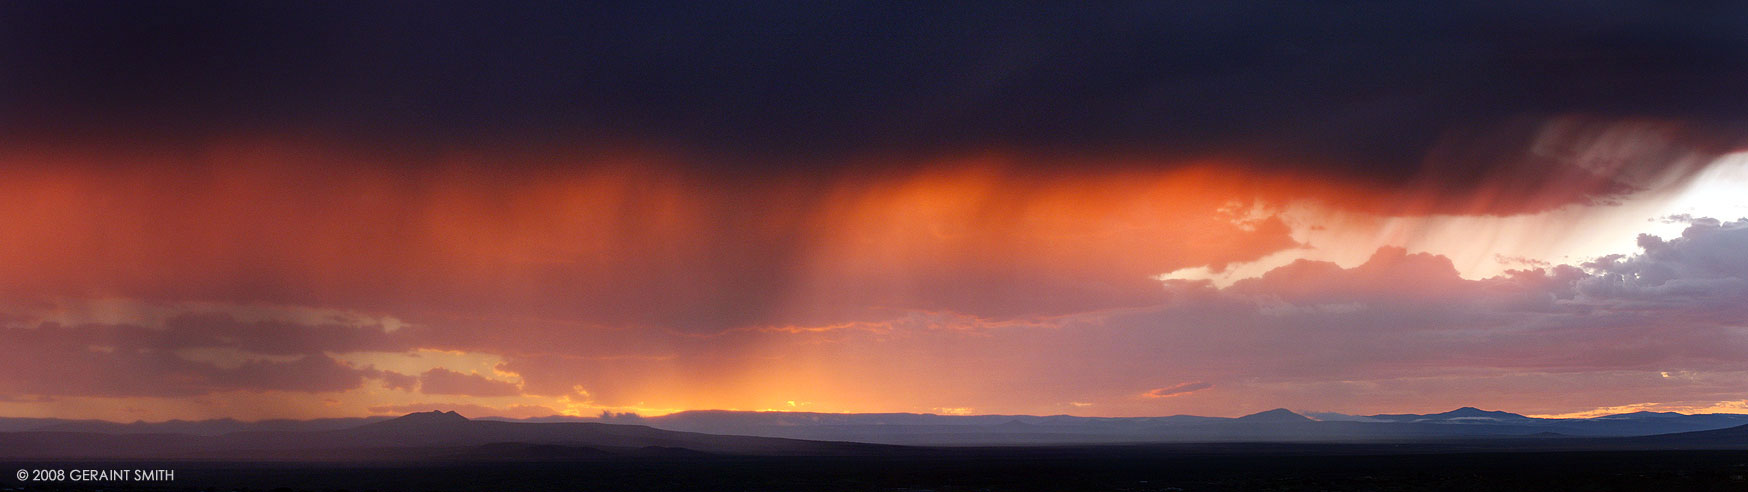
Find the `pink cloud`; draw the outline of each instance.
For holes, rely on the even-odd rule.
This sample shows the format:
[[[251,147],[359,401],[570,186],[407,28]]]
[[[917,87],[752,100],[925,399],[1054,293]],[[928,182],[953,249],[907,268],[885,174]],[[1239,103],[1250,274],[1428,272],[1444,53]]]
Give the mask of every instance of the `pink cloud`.
[[[1153,389],[1146,392],[1141,396],[1148,398],[1167,398],[1180,396],[1199,391],[1213,387],[1213,384],[1205,382],[1188,382],[1166,387]]]

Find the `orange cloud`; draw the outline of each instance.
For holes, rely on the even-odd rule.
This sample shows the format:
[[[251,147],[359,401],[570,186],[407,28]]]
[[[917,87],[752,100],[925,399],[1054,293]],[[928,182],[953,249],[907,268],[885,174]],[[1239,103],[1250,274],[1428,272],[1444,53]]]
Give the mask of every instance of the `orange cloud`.
[[[943,309],[987,315],[1060,313],[1153,302],[1158,295],[1148,275],[1190,266],[1247,261],[1294,244],[1277,220],[1223,212],[1300,186],[1290,182],[1213,166],[1156,172],[1097,173],[1077,178],[1031,175],[996,158],[943,162],[932,171],[876,177],[721,178],[703,175],[655,157],[597,156],[574,161],[551,156],[504,156],[541,163],[494,171],[484,156],[439,157],[416,172],[366,156],[271,145],[230,145],[173,155],[140,151],[14,151],[0,155],[0,195],[10,200],[0,219],[10,239],[0,249],[0,291],[22,296],[117,297],[168,302],[270,303],[401,314],[413,322],[431,315],[515,317],[710,331],[743,326],[815,322],[871,306]]]
[[[1167,398],[1180,396],[1199,391],[1213,387],[1212,383],[1202,382],[1188,382],[1166,387],[1158,388],[1145,392],[1142,396],[1146,398]]]
[[[1389,246],[1356,266],[1301,260],[1225,287],[1153,277],[1190,266],[1215,270],[1304,247],[1278,208],[1299,201],[1395,213],[1512,213],[1594,195],[1601,181],[1548,186],[1555,201],[1520,202],[1514,175],[1475,201],[1390,207],[1406,191],[1283,174],[1217,161],[1051,173],[997,154],[940,160],[912,171],[727,176],[651,154],[542,155],[395,157],[266,144],[235,144],[171,153],[105,150],[0,151],[0,228],[9,240],[0,243],[1,354],[0,408],[46,411],[41,398],[64,397],[67,411],[105,411],[116,398],[167,417],[225,415],[224,401],[198,408],[150,398],[226,395],[218,400],[309,397],[307,406],[276,407],[310,414],[396,408],[429,393],[496,410],[521,403],[573,413],[613,409],[780,408],[795,400],[820,411],[921,411],[968,406],[991,412],[1051,412],[1068,400],[1114,414],[1326,404],[1380,379],[1436,378],[1446,371],[1542,371],[1639,370],[1666,363],[1687,370],[1729,369],[1730,340],[1705,324],[1650,338],[1655,323],[1571,301],[1697,303],[1699,285],[1731,287],[1730,278],[1679,278],[1674,285],[1604,284],[1598,271],[1666,272],[1662,253],[1648,252],[1642,263],[1567,265],[1479,280],[1461,278],[1449,258]],[[1740,227],[1710,223],[1682,244],[1717,257]],[[1160,373],[1192,381],[1134,397]],[[1311,395],[1293,383],[1341,390]],[[480,376],[491,371],[516,374],[515,382]],[[1229,390],[1172,398],[1211,387],[1207,380]],[[1634,297],[1668,291],[1676,298]],[[1249,401],[1248,393],[1284,401]]]

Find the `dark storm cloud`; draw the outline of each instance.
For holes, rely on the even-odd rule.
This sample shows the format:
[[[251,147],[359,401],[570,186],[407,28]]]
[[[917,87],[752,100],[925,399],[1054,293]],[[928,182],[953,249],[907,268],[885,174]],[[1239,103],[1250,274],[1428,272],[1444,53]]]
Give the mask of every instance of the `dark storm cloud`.
[[[161,329],[144,329],[128,325],[90,327],[96,334],[107,338],[107,342],[130,346],[169,349],[184,347],[226,347],[266,355],[301,355],[320,354],[326,351],[391,351],[412,349],[414,343],[407,334],[398,334],[385,331],[379,326],[357,326],[339,323],[307,324],[273,321],[243,322],[225,313],[187,313],[167,319]]]
[[[1733,128],[1748,111],[1748,39],[1738,35],[1748,6],[1665,6],[1614,2],[1533,6],[1428,3],[1304,4],[1223,2],[1099,4],[762,3],[587,5],[556,3],[489,4],[456,2],[256,3],[9,2],[0,10],[0,123],[8,130],[60,134],[197,135],[248,131],[420,144],[578,142],[603,145],[630,142],[711,156],[725,170],[774,170],[783,162],[835,168],[846,158],[1000,148],[1042,153],[1136,153],[1163,158],[1217,157],[1400,182],[1417,177],[1429,153],[1460,163],[1437,177],[1454,182],[1485,178],[1490,159],[1524,150],[1538,120],[1560,113],[1698,122],[1696,145],[1735,145]]]
[[[360,387],[372,371],[358,369],[323,355],[303,356],[284,361],[250,360],[229,367],[189,360],[170,352],[135,350],[123,347],[105,351],[43,341],[42,337],[28,337],[27,341],[8,341],[0,350],[7,355],[0,365],[5,374],[0,380],[0,393],[13,395],[136,396],[182,397],[229,391],[257,391],[319,392],[344,391]],[[78,334],[55,328],[43,328],[61,335],[74,336]]]
[[[405,347],[405,339],[385,337],[378,328],[269,322],[241,322],[222,314],[193,314],[168,318],[162,327],[122,324],[65,325],[51,322],[0,327],[0,393],[43,395],[120,396],[188,396],[227,391],[278,391],[311,392],[342,391],[359,387],[366,378],[383,378],[390,387],[407,386],[409,377],[368,368],[353,367],[323,353]],[[217,354],[202,357],[200,351]]]

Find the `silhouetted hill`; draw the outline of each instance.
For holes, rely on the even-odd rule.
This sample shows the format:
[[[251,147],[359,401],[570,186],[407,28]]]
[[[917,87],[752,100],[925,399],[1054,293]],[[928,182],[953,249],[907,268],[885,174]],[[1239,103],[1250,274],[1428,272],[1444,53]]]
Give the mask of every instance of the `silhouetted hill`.
[[[1704,414],[1688,415],[1670,412],[1636,412],[1585,419],[1558,419],[1546,420],[1567,429],[1571,434],[1595,436],[1633,436],[1676,433],[1720,429],[1748,424],[1748,415],[1738,414]]]
[[[1654,447],[1684,449],[1748,449],[1748,424],[1729,428],[1626,438],[1621,440],[1641,447]]]
[[[418,426],[432,426],[458,424],[471,421],[465,417],[453,411],[440,411],[434,410],[429,412],[422,412],[414,413],[369,425],[364,427],[395,427]]]
[[[276,419],[248,422],[231,419],[219,419],[192,421],[174,420],[159,422],[144,422],[140,421],[125,423],[96,420],[31,419],[0,418],[0,432],[39,431],[78,432],[112,434],[183,434],[213,436],[246,431],[319,431],[351,428],[370,423],[388,420],[387,416],[360,418],[328,418],[304,420]]]
[[[1524,420],[1529,418],[1522,415],[1503,411],[1493,411],[1483,410],[1473,407],[1462,407],[1451,411],[1428,416],[1444,419],[1484,419],[1507,420]]]
[[[855,455],[881,452],[884,446],[745,436],[727,436],[663,430],[645,426],[596,423],[528,423],[470,420],[452,412],[425,412],[347,429],[323,431],[245,431],[216,436],[173,434],[110,434],[67,432],[28,432],[0,433],[0,458],[201,458],[316,459],[360,457],[370,459],[426,458],[463,448],[510,443],[535,446],[558,446],[519,448],[524,453],[559,453],[562,448],[589,448],[599,450],[620,450],[619,454],[637,455],[629,450],[650,449],[673,455],[682,449],[700,453],[744,455]],[[578,449],[565,449],[562,453],[589,453]]]
[[[910,445],[943,446],[1189,442],[1350,441],[1519,437],[1547,433],[1571,436],[1629,436],[1721,428],[1748,423],[1748,415],[1632,415],[1579,419],[1540,419],[1507,412],[1466,407],[1435,414],[1387,414],[1374,417],[1323,413],[1315,420],[1282,408],[1239,418],[1183,416],[1132,418],[1111,418],[1056,416],[1045,417],[1002,415],[966,416],[918,414],[828,414],[797,412],[744,412],[722,411],[688,412],[635,420],[658,428],[725,434]]]
[[[596,451],[612,456],[633,456],[656,448],[671,453],[798,455],[879,453],[882,448],[850,443],[921,446],[1029,446],[1046,445],[1245,442],[1381,442],[1468,439],[1584,437],[1626,437],[1714,430],[1748,424],[1748,415],[1639,412],[1586,419],[1546,419],[1467,407],[1435,414],[1389,414],[1361,417],[1324,413],[1315,419],[1281,408],[1235,418],[1184,416],[1128,418],[1004,415],[865,414],[705,411],[646,418],[616,417],[605,421],[572,417],[524,420],[470,419],[454,412],[423,412],[392,418],[243,422],[231,420],[116,423],[46,419],[0,419],[0,429],[27,429],[23,432],[0,432],[0,457],[225,457],[243,455],[292,459],[426,459],[484,453],[474,447],[509,443],[539,447],[517,450],[530,460],[545,454],[579,459]],[[1646,442],[1585,441],[1583,445],[1646,446]],[[1695,438],[1716,442],[1719,436]]]
[[[1277,408],[1275,409],[1256,413],[1236,418],[1235,420],[1239,422],[1258,423],[1290,423],[1313,422],[1314,420],[1286,409],[1284,408]]]
[[[1457,409],[1445,412],[1433,414],[1383,414],[1367,416],[1371,420],[1406,422],[1446,422],[1453,423],[1474,422],[1521,422],[1535,420],[1518,414],[1501,411],[1491,411],[1483,410],[1473,407],[1462,407]]]
[[[1602,417],[1596,417],[1605,419],[1610,418],[1677,418],[1687,416],[1677,412],[1662,412],[1638,411],[1627,413],[1610,415]]]
[[[505,443],[493,443],[463,448],[453,454],[444,455],[445,458],[469,461],[563,461],[597,459],[616,456],[615,453],[596,448],[547,444]]]

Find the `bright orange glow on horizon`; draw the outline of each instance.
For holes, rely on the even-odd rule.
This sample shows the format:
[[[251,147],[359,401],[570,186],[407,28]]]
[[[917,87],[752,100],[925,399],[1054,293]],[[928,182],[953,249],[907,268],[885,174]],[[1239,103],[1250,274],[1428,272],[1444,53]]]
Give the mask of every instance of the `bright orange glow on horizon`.
[[[1409,398],[1419,390],[1457,385],[1425,364],[1380,361],[1392,375],[1373,381],[1335,379],[1284,385],[1305,368],[1284,368],[1294,349],[1279,313],[1341,317],[1409,297],[1432,299],[1505,282],[1431,255],[1390,257],[1380,245],[1447,254],[1475,241],[1479,258],[1510,242],[1464,231],[1525,230],[1595,212],[1583,200],[1611,184],[1606,178],[1556,179],[1529,191],[1508,179],[1479,186],[1467,200],[1433,195],[1420,185],[1393,188],[1333,177],[1261,173],[1244,164],[1209,161],[1156,166],[1110,166],[1079,173],[1046,172],[999,154],[940,159],[909,172],[723,177],[650,154],[626,152],[572,162],[552,157],[451,156],[433,171],[407,172],[412,164],[315,148],[255,143],[214,146],[193,154],[45,150],[0,152],[0,292],[8,296],[1,319],[11,350],[44,354],[2,365],[0,415],[136,420],[350,416],[449,406],[510,416],[722,409],[845,412],[1025,413],[1126,416],[1194,413],[1229,416],[1281,405],[1345,411],[1408,411],[1476,404],[1456,397]],[[1492,382],[1489,405],[1552,414],[1612,405],[1617,392],[1588,375],[1557,371],[1521,376],[1474,353],[1440,363]],[[1297,259],[1330,260],[1340,266],[1306,267],[1232,291],[1164,283],[1155,277],[1180,270],[1258,278]],[[75,357],[101,375],[160,370],[176,384],[141,378],[134,387],[43,383],[62,375],[49,357]],[[1318,299],[1338,275],[1380,275],[1337,300]],[[1543,401],[1527,388],[1572,384],[1572,403]],[[279,370],[309,371],[308,383],[293,376],[259,387],[254,380]],[[1724,400],[1712,381],[1681,401]],[[1357,339],[1321,350],[1340,351],[1368,343]],[[1243,318],[1198,310],[1242,309]]]

